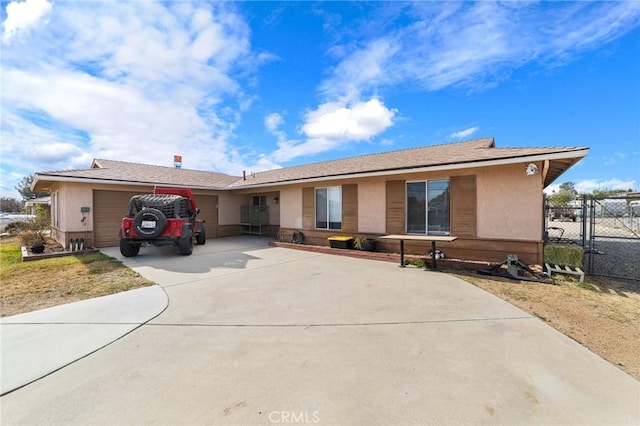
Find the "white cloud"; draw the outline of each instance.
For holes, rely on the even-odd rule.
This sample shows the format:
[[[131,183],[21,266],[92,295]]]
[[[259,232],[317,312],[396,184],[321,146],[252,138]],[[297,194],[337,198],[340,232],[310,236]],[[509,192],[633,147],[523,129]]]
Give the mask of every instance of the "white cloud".
[[[67,161],[71,157],[77,156],[82,154],[82,149],[75,145],[70,143],[55,143],[51,144],[40,144],[36,147],[30,147],[27,157],[40,162],[58,163],[63,161]]]
[[[395,111],[387,108],[378,100],[374,98],[366,102],[357,102],[350,104],[344,104],[340,102],[329,102],[321,105],[314,111],[307,113],[306,122],[302,128],[303,133],[310,138],[320,138],[356,141],[367,140],[373,136],[382,132],[392,125]]]
[[[494,85],[506,77],[515,69],[533,61],[549,65],[570,60],[585,51],[600,46],[637,26],[640,15],[640,2],[576,2],[554,3],[552,7],[537,2],[523,3],[515,7],[509,2],[496,3],[492,2],[460,3],[456,2],[419,2],[408,4],[400,11],[397,4],[390,5],[390,14],[380,14],[380,23],[367,22],[361,41],[334,47],[331,52],[342,52],[341,60],[320,88],[328,96],[352,99],[386,87],[410,84],[429,92],[453,86],[476,89]],[[395,29],[388,31],[378,31],[381,26],[392,27],[395,20],[403,23]]]
[[[45,21],[47,16],[52,11],[52,4],[46,0],[26,0],[22,2],[12,1],[6,7],[6,11],[7,17],[3,24],[4,31],[3,36],[3,44],[9,44],[15,38],[28,33],[32,28]]]
[[[387,72],[390,65],[385,63],[398,53],[397,48],[391,40],[380,38],[367,43],[365,47],[355,51],[336,66],[334,73],[338,77],[327,80],[320,86],[323,92],[344,101],[356,101],[360,99],[363,90],[375,87],[388,79]]]
[[[282,115],[278,113],[272,113],[265,116],[264,123],[265,127],[269,133],[275,136],[279,142],[285,141],[287,137],[285,132],[279,128],[284,124],[284,119]],[[280,167],[278,164],[276,168]]]
[[[316,109],[307,113],[301,131],[307,138],[302,142],[294,140],[280,140],[279,149],[272,154],[275,161],[282,162],[302,156],[306,156],[328,151],[347,143],[352,142],[366,141],[383,132],[392,125],[396,111],[388,108],[378,99],[374,98],[364,102],[360,101],[348,104],[340,102],[328,102],[321,105]]]
[[[173,154],[183,154],[184,167],[226,172],[238,175],[246,166],[242,157],[228,142],[251,100],[243,91],[236,75],[250,75],[265,58],[251,51],[249,29],[230,3],[206,3],[200,6],[189,2],[121,2],[117,7],[105,2],[63,2],[58,5],[49,25],[32,34],[23,47],[14,43],[3,49],[2,138],[2,158],[13,158],[11,167],[30,173],[57,168],[88,167],[92,158],[110,158],[171,166]],[[57,152],[49,152],[41,147],[58,147]]]
[[[277,131],[278,129],[284,122],[283,116],[277,113],[271,113],[265,117],[264,123],[268,131],[272,133]]]
[[[450,138],[459,139],[465,138],[471,136],[471,135],[476,133],[479,129],[479,127],[478,126],[474,126],[460,131],[455,132],[449,135]]]

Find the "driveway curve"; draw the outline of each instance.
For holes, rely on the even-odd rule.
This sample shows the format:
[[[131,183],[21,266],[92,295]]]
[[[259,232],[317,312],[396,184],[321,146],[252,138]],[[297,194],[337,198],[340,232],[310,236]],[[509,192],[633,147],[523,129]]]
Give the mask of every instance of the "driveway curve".
[[[395,264],[270,247],[267,240],[252,236],[210,240],[205,246],[197,246],[192,256],[178,256],[169,249],[147,248],[136,258],[122,259],[129,267],[161,285],[169,298],[169,306],[163,313],[115,343],[43,379],[2,398],[2,424],[32,424],[289,424],[293,423],[334,424],[638,424],[640,383],[536,318],[474,286],[446,274],[411,268],[400,269]],[[115,248],[104,250],[107,254],[120,257]]]
[[[134,330],[161,313],[168,305],[168,298],[162,287],[155,285],[142,288],[12,316],[0,319],[1,365],[0,394],[4,395],[52,373],[106,346]]]

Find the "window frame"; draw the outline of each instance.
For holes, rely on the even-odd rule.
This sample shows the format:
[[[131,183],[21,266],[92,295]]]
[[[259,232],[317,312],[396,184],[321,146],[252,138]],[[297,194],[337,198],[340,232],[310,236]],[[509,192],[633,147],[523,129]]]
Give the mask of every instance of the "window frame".
[[[335,231],[341,231],[343,224],[343,213],[342,186],[329,186],[325,187],[318,187],[314,188],[314,227],[316,230]],[[331,197],[329,196],[330,190],[338,190],[338,199],[333,201],[339,201],[339,211],[340,213],[339,222],[339,228],[332,228],[330,223],[338,223],[337,221],[331,221]],[[326,201],[325,212],[326,210],[326,227],[318,227],[318,191],[322,190],[326,191],[325,195]]]
[[[410,181],[406,181],[405,186],[405,230],[408,235],[418,235],[447,236],[451,235],[451,178],[444,178],[442,179],[420,180]],[[447,207],[449,220],[448,221],[448,231],[430,231],[429,226],[429,183],[447,182],[447,187],[450,195],[447,198]],[[425,221],[424,226],[425,232],[409,232],[409,184],[417,184],[415,183],[424,184],[424,192],[425,208],[424,215]]]
[[[55,190],[52,197],[51,196],[51,201],[53,205],[52,208],[52,220],[53,224],[52,224],[54,228],[59,229],[60,208],[59,197],[59,190]]]

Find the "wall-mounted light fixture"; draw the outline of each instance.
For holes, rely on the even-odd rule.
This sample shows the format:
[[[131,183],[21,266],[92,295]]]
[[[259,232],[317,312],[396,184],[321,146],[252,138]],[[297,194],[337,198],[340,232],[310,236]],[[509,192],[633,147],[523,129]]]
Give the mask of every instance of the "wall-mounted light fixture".
[[[533,163],[529,163],[527,166],[526,171],[526,175],[529,176],[534,175],[538,173],[538,169],[537,165]]]
[[[273,202],[274,204],[278,204],[279,202],[279,196],[278,198],[277,196],[273,198]]]

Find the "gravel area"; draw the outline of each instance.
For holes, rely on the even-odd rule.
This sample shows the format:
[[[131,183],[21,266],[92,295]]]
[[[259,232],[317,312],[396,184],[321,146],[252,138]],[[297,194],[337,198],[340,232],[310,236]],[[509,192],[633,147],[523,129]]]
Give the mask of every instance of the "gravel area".
[[[637,218],[632,221],[628,218],[597,218],[595,224],[594,237],[594,254],[586,253],[584,262],[585,270],[589,271],[590,265],[592,275],[636,280],[640,280],[640,269],[638,265],[640,257],[640,229],[638,229]],[[548,221],[548,233],[551,243],[559,238],[560,242],[582,244],[582,222],[560,221]],[[587,247],[589,244],[589,223],[587,223]]]
[[[615,277],[635,280],[640,282],[640,239],[628,239],[620,240],[619,239],[596,239],[594,246],[597,252],[593,254],[587,254],[585,257],[585,267],[591,262],[592,270],[593,275]]]

